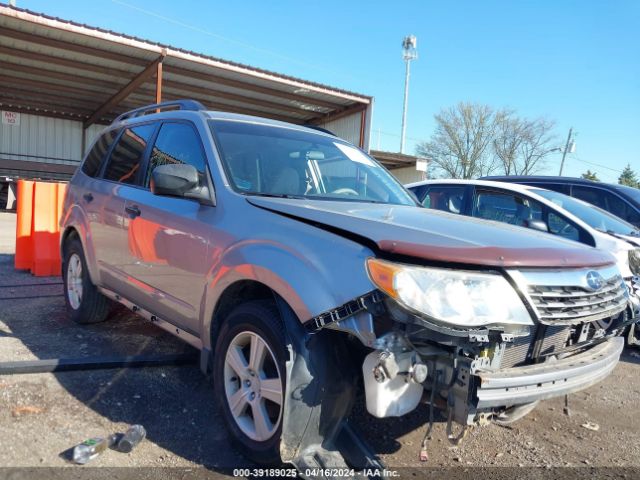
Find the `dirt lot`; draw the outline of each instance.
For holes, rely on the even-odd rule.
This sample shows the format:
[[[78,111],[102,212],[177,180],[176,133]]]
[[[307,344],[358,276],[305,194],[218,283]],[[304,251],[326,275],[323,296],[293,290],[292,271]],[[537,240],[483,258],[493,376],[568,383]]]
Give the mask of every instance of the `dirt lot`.
[[[208,471],[251,465],[231,448],[220,418],[212,408],[212,386],[195,366],[181,366],[0,376],[0,466],[27,467],[70,466],[60,454],[86,438],[124,430],[129,424],[142,423],[148,431],[148,439],[129,455],[108,451],[91,463],[95,467],[188,467],[201,471],[200,466],[206,466]],[[443,419],[438,416],[429,450],[431,467],[448,466],[464,471],[471,466],[532,467],[640,467],[640,417],[637,412],[640,389],[640,360],[633,351],[627,351],[613,374],[603,383],[570,397],[571,417],[563,414],[563,400],[546,401],[530,415],[509,429],[493,425],[472,431],[460,447],[453,447],[447,442]],[[184,353],[190,349],[171,336],[120,308],[107,323],[90,326],[78,326],[70,323],[65,314],[61,280],[57,278],[38,278],[13,270],[14,215],[0,212],[0,362],[63,357],[78,357],[113,354]],[[360,407],[353,420],[389,468],[422,467],[418,459],[419,445],[426,428],[427,408],[422,407],[404,418],[380,421],[368,416]],[[598,425],[597,431],[582,427],[587,421]]]

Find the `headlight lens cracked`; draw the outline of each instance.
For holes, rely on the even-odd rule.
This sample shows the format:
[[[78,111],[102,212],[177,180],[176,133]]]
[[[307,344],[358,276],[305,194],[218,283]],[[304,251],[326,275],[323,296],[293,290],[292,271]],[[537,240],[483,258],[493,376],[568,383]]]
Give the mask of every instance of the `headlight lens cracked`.
[[[482,273],[471,271],[458,271],[440,268],[420,267],[395,263],[369,257],[367,261],[367,268],[371,279],[377,287],[411,310],[427,316],[439,323],[460,328],[475,328],[495,326],[510,327],[504,329],[514,333],[524,333],[529,331],[525,327],[533,324],[528,311],[512,286],[500,274]]]

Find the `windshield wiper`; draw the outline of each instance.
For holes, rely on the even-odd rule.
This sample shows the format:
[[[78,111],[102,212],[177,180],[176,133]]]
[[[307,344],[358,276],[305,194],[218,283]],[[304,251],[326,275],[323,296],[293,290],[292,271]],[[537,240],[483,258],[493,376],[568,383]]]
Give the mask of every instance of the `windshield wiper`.
[[[302,195],[287,194],[281,193],[267,193],[251,192],[247,192],[246,195],[266,197],[276,198],[297,199],[306,199],[308,198]]]

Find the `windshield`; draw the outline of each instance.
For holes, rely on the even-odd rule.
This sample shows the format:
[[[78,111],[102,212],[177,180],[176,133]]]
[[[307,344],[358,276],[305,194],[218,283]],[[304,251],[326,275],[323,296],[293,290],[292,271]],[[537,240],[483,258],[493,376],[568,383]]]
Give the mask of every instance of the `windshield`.
[[[415,202],[410,195],[394,177],[374,160],[355,147],[337,138],[283,127],[224,120],[210,121],[211,129],[216,140],[224,168],[235,191],[246,194],[295,198],[383,203],[416,206]]]
[[[621,235],[637,235],[640,233],[634,226],[615,216],[595,206],[569,196],[553,191],[541,189],[530,189],[535,193],[551,201],[579,218],[592,227],[600,231],[613,233]]]

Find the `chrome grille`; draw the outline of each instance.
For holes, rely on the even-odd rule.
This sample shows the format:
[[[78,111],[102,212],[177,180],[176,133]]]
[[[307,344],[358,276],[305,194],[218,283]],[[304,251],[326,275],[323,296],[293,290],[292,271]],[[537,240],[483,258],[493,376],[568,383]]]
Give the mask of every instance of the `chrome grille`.
[[[604,283],[603,287],[593,292],[581,286],[550,286],[528,285],[528,293],[542,323],[559,324],[573,324],[594,321],[616,315],[624,309],[627,303],[627,290],[620,276],[615,276]]]

